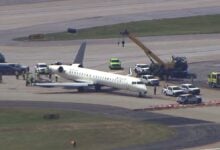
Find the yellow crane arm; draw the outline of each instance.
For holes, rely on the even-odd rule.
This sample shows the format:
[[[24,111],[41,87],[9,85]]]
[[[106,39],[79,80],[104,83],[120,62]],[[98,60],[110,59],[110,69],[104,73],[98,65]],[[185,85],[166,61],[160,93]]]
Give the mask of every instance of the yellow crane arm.
[[[128,36],[130,40],[131,40],[139,46],[140,48],[144,50],[145,54],[149,57],[153,58],[159,65],[163,65],[165,68],[166,64],[167,63],[165,63],[155,54],[148,48],[143,44],[142,43],[141,41],[132,34],[130,33],[126,30],[120,34]]]

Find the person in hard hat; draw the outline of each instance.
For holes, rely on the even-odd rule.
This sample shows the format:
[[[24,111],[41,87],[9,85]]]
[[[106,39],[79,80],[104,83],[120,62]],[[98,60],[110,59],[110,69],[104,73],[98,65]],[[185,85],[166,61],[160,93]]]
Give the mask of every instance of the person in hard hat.
[[[30,77],[30,85],[33,85],[34,81],[34,78],[32,74]]]
[[[156,95],[157,89],[156,85],[155,87],[154,85],[154,95]]]
[[[25,79],[25,73],[26,75],[25,71],[22,71],[22,76],[24,81]]]
[[[120,41],[118,41],[117,43],[118,47],[120,45]]]
[[[29,75],[30,74],[26,73],[26,83],[25,81],[27,87],[28,86],[30,85]]]
[[[76,148],[76,140],[71,140],[70,142],[74,149],[75,146]]]
[[[15,72],[16,79],[19,79],[19,73],[20,72],[16,71]]]
[[[58,76],[59,75],[55,74],[55,82],[58,82]]]
[[[3,79],[2,78],[2,74],[0,72],[0,82],[1,84]]]
[[[122,41],[122,47],[126,46],[125,45],[125,41],[123,39]]]

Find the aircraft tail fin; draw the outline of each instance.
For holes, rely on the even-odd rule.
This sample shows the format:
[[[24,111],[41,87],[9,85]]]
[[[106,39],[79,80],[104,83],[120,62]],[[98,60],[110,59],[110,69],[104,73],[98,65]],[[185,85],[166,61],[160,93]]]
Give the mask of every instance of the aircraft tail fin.
[[[83,42],[80,47],[75,58],[73,62],[75,64],[81,64],[79,65],[83,66],[83,62],[86,45],[86,42]]]

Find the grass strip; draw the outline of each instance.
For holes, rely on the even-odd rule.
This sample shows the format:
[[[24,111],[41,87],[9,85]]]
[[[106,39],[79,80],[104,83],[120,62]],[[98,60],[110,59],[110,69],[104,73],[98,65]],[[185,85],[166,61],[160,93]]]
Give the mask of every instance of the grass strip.
[[[146,144],[158,141],[163,140],[173,135],[173,131],[167,127],[157,124],[139,122],[126,119],[117,118],[117,119],[107,117],[100,115],[89,114],[76,111],[47,110],[23,109],[0,109],[0,139],[0,149],[5,150],[10,150],[14,149],[19,150],[38,150],[42,149],[47,150],[67,150],[72,149],[71,140],[75,140],[77,144],[76,148],[82,150],[105,150],[123,147],[128,147],[132,145]],[[53,119],[46,119],[42,116],[46,114],[59,114],[59,118]]]
[[[115,38],[120,37],[119,33],[126,29],[133,33],[134,33],[138,36],[149,36],[172,35],[195,34],[203,34],[220,33],[220,15],[207,15],[203,16],[199,16],[179,18],[169,19],[150,20],[125,23],[118,24],[112,25],[108,25],[96,27],[77,30],[77,34],[73,34],[66,32],[53,33],[43,34],[37,34],[35,38],[30,38],[31,34],[29,37],[23,37],[17,38],[14,40],[23,41],[29,41],[27,40],[36,41],[48,41],[65,40],[88,39],[96,39],[111,38]]]

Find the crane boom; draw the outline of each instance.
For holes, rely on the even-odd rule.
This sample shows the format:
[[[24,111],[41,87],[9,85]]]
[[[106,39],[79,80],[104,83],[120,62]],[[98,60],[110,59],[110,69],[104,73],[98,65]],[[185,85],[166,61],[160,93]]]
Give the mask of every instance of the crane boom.
[[[124,36],[126,36],[140,47],[150,59],[152,62],[150,66],[150,70],[151,74],[159,76],[161,79],[164,78],[165,75],[168,80],[169,75],[170,77],[181,78],[185,78],[189,76],[190,75],[187,70],[188,66],[188,65],[187,61],[185,57],[176,57],[172,56],[172,61],[170,62],[166,62],[166,63],[162,60],[148,48],[137,38],[126,30],[125,31],[120,33]]]
[[[128,36],[130,40],[131,40],[139,46],[145,53],[149,58],[153,58],[158,64],[165,67],[166,65],[166,63],[164,62],[155,54],[148,48],[143,44],[142,43],[141,41],[132,34],[130,33],[126,30],[120,34]]]

